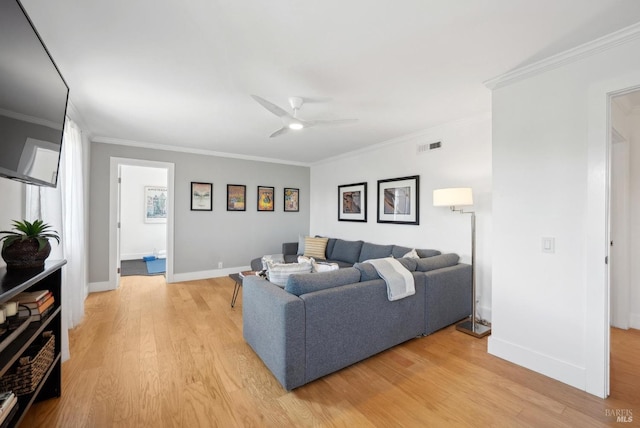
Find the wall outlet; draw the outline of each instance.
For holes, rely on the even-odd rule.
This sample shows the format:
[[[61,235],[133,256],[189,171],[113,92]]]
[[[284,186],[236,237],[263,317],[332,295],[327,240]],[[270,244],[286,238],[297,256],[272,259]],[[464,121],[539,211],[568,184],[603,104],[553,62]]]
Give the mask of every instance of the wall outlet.
[[[223,262],[221,261],[219,262],[218,263],[218,269],[222,269],[223,267]]]

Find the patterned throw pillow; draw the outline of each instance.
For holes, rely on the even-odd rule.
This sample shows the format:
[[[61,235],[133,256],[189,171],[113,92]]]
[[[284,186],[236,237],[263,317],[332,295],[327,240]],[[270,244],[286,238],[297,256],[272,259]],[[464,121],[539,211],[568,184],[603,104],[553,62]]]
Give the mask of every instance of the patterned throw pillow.
[[[306,273],[311,273],[312,269],[312,265],[310,262],[294,263],[275,263],[267,260],[267,276],[270,282],[283,287],[286,285],[288,279],[291,274]]]
[[[324,260],[326,257],[326,249],[328,238],[310,237],[305,237],[305,245],[304,256],[307,257]]]

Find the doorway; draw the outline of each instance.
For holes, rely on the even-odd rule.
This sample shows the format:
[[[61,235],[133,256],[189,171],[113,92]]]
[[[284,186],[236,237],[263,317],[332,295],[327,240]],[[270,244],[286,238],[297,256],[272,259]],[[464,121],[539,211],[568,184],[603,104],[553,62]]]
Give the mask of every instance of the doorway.
[[[640,235],[640,222],[636,220],[640,211],[640,143],[640,89],[610,96],[609,186],[609,208],[609,323],[610,327],[609,342],[611,356],[620,351],[620,343],[617,347],[612,346],[611,336],[618,337],[621,330],[640,329],[640,269],[632,262],[640,253],[640,246],[636,240]],[[611,366],[609,371],[610,381],[620,381],[616,375],[619,368]],[[623,335],[628,340],[633,340],[640,335]],[[638,368],[632,365],[625,369],[636,373]]]
[[[120,246],[119,250],[120,258],[121,276],[132,275],[147,275],[164,274],[166,267],[162,270],[162,264],[166,264],[167,232],[167,211],[166,207],[167,191],[167,168],[127,165],[120,165]]]
[[[109,288],[116,289],[119,285],[120,279],[121,259],[126,258],[150,256],[165,256],[167,282],[173,282],[173,245],[174,215],[173,211],[174,189],[174,164],[170,163],[144,160],[112,157],[110,163],[110,198],[109,279]],[[147,212],[146,197],[150,195],[163,198],[162,188],[166,188],[166,218]],[[140,230],[133,232],[137,237],[146,236],[145,243],[131,241],[132,230],[143,228],[143,225],[149,225],[143,229],[159,229],[163,231],[161,239],[152,241],[148,236],[154,230],[145,230],[144,235]],[[166,186],[153,184],[165,181]],[[121,227],[125,221],[125,230]]]

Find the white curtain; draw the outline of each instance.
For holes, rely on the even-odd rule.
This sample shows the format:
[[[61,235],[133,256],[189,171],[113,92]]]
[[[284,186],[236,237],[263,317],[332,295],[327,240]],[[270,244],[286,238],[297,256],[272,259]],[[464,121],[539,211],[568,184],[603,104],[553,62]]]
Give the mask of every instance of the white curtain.
[[[52,225],[54,230],[58,231],[61,239],[60,246],[53,242],[50,259],[67,259],[67,264],[62,271],[62,361],[66,360],[70,357],[68,343],[68,329],[74,327],[80,323],[84,314],[84,301],[87,295],[87,263],[85,247],[83,151],[82,132],[75,123],[67,118],[64,130],[57,188],[27,186],[26,203],[26,218],[31,220],[40,219]]]

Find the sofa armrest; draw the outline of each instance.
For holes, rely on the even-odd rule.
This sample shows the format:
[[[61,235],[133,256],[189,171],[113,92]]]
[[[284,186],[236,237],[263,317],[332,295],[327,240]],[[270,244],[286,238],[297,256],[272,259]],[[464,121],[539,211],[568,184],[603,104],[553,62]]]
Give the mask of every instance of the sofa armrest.
[[[472,297],[472,270],[470,265],[461,263],[454,266],[434,270],[424,273],[426,290],[425,333],[427,335],[469,316],[472,311],[471,301]]]
[[[303,301],[298,297],[286,292],[281,288],[258,276],[248,276],[244,278],[242,303],[243,313],[243,335],[245,340],[254,350],[280,383],[288,390],[304,384],[305,370],[305,310]]]
[[[263,271],[262,258],[256,258],[252,260],[251,260],[250,264],[252,272],[253,271]]]
[[[287,243],[283,243],[282,246],[282,252],[286,259],[287,254],[288,255],[297,255],[298,249],[298,242],[291,242]]]

